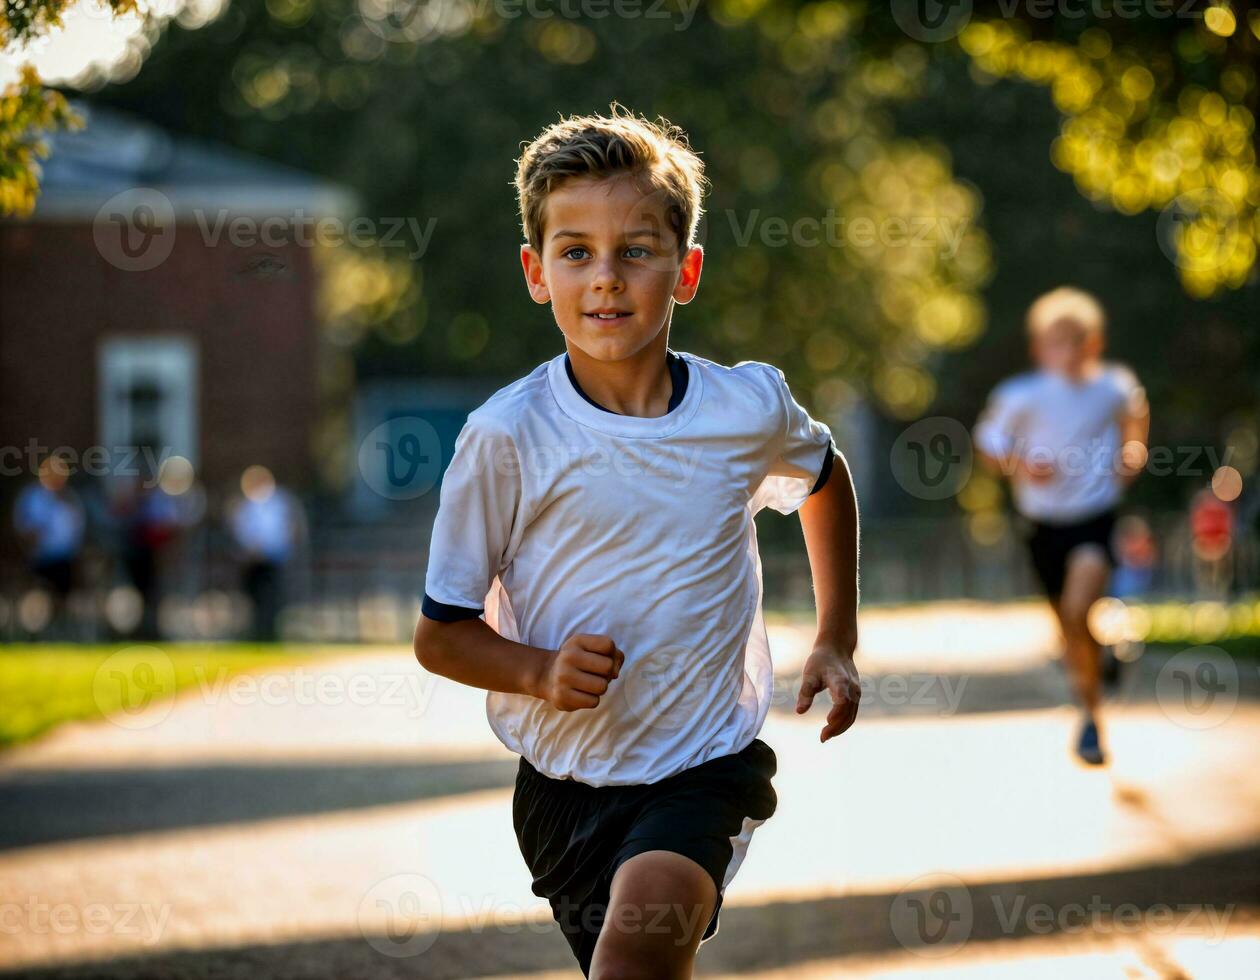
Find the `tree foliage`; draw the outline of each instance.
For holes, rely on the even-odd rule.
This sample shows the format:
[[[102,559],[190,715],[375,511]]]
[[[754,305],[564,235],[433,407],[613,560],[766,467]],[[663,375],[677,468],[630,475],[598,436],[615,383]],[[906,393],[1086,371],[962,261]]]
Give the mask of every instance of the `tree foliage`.
[[[37,71],[28,62],[21,65],[16,79],[0,91],[0,214],[27,216],[34,208],[39,190],[39,159],[47,156],[48,147],[41,135],[62,128],[75,128],[82,124],[82,118],[70,111],[64,96],[59,92],[43,88]],[[0,5],[0,58],[19,60],[26,46],[60,27],[63,14],[72,0],[4,0]],[[104,0],[115,15],[135,9],[136,0]]]
[[[848,0],[717,0],[664,6],[664,18],[527,16],[523,5],[466,0],[233,0],[216,20],[194,31],[170,27],[136,78],[101,90],[96,98],[139,109],[174,130],[211,136],[343,182],[360,192],[362,213],[384,230],[392,218],[416,218],[436,229],[422,255],[380,239],[374,247],[321,249],[327,329],[365,374],[510,374],[554,350],[554,326],[545,310],[524,307],[512,244],[520,240],[510,180],[517,145],[562,113],[599,110],[613,99],[682,124],[703,151],[714,187],[704,224],[705,302],[686,310],[681,344],[718,358],[756,350],[811,386],[809,400],[822,411],[839,410],[858,389],[870,391],[891,416],[909,419],[941,395],[940,363],[978,341],[992,312],[985,292],[1003,255],[994,251],[979,169],[959,177],[957,153],[929,124],[909,124],[916,106],[959,102],[961,116],[979,116],[1010,80],[1045,87],[1062,123],[1056,140],[1052,126],[1039,152],[1070,176],[1083,197],[1130,220],[1155,210],[1182,285],[1192,297],[1226,293],[1254,277],[1260,191],[1255,160],[1256,50],[1260,17],[1111,18],[1094,3],[1072,18],[1037,16],[1041,4],[1014,4],[1006,17],[976,15],[953,36],[934,43],[907,34],[884,5]],[[8,130],[27,133],[57,121],[27,113]],[[29,158],[3,174],[34,185]],[[1027,199],[1024,222],[1036,220],[1036,200]],[[37,90],[28,76],[22,100]]]
[[[1123,22],[1104,28],[1099,21],[1043,39],[1028,22],[993,20],[970,23],[958,38],[973,62],[980,77],[1015,77],[1047,87],[1064,121],[1050,152],[1055,165],[1072,175],[1082,195],[1130,215],[1149,209],[1165,211],[1163,233],[1176,253],[1179,278],[1191,296],[1209,296],[1224,288],[1240,288],[1253,273],[1260,239],[1260,175],[1256,152],[1257,67],[1260,63],[1260,11],[1252,10],[1241,23],[1227,4],[1216,4],[1172,30],[1154,31]]]
[[[34,208],[38,192],[38,159],[48,155],[48,146],[39,135],[55,128],[80,126],[82,120],[69,111],[65,98],[59,93],[43,89],[33,68],[25,65],[19,82],[0,93],[0,214],[28,215]]]

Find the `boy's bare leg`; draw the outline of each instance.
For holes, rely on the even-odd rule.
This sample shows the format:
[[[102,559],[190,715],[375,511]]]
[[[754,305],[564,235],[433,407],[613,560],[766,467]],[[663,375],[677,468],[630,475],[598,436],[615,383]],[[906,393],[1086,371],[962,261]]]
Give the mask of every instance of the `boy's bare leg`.
[[[713,879],[698,863],[683,855],[663,849],[640,853],[620,864],[611,882],[610,901],[592,959],[590,980],[641,978],[645,980],[689,980],[699,943],[716,907],[717,893]]]
[[[1101,548],[1093,545],[1081,545],[1074,549],[1069,556],[1063,591],[1056,609],[1065,640],[1065,658],[1069,680],[1078,703],[1092,716],[1096,712],[1100,699],[1101,648],[1088,627],[1088,615],[1091,608],[1104,592],[1109,574],[1107,559]]]

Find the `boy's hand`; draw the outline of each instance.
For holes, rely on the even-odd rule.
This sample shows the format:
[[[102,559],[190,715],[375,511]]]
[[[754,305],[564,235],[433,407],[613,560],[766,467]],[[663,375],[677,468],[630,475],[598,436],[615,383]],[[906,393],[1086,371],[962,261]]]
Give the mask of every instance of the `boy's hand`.
[[[804,665],[802,682],[796,706],[796,713],[802,714],[808,711],[816,694],[825,689],[829,691],[833,703],[820,736],[821,743],[846,731],[856,720],[861,693],[859,674],[852,658],[852,647],[841,647],[828,643],[818,643]]]
[[[1144,442],[1139,440],[1130,440],[1123,445],[1120,456],[1119,476],[1124,487],[1132,484],[1143,471],[1147,462],[1148,456],[1147,448]]]
[[[539,696],[561,711],[569,711],[596,707],[612,680],[619,676],[624,656],[610,637],[592,634],[576,634],[569,637],[546,663],[539,681]]]

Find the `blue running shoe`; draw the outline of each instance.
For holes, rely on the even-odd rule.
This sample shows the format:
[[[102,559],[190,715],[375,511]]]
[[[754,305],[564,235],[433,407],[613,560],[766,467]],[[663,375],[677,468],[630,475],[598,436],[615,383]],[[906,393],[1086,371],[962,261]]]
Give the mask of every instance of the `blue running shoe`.
[[[1079,758],[1088,765],[1096,766],[1104,763],[1105,757],[1100,744],[1098,729],[1096,723],[1091,719],[1082,725],[1080,732],[1076,751]]]

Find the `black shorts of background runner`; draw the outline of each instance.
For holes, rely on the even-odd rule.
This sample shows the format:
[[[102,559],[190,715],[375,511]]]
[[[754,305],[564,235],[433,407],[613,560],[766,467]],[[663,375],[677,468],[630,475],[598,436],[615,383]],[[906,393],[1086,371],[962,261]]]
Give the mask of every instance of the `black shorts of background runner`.
[[[1054,524],[1034,521],[1026,538],[1035,571],[1048,597],[1055,601],[1061,596],[1066,578],[1068,556],[1073,549],[1082,544],[1093,544],[1101,547],[1110,566],[1115,567],[1115,557],[1112,545],[1112,538],[1117,516],[1113,508],[1100,514],[1077,522],[1065,524]]]
[[[728,870],[737,869],[754,828],[774,814],[778,799],[770,780],[777,770],[777,756],[768,744],[755,737],[741,752],[715,758],[654,783],[598,787],[572,780],[558,780],[542,774],[522,757],[519,764],[513,803],[514,825],[520,848],[533,877],[532,892],[549,900],[554,916],[577,958],[584,976],[588,976],[596,942],[608,910],[612,877],[622,862],[645,851],[665,850],[683,854],[700,864],[710,875],[718,890],[717,904],[700,941],[716,935]],[[636,928],[649,928],[654,916],[644,914]]]
[[[59,598],[64,599],[68,596],[74,586],[75,574],[74,563],[69,559],[53,559],[36,563],[32,567],[32,572],[50,586],[52,590]]]

